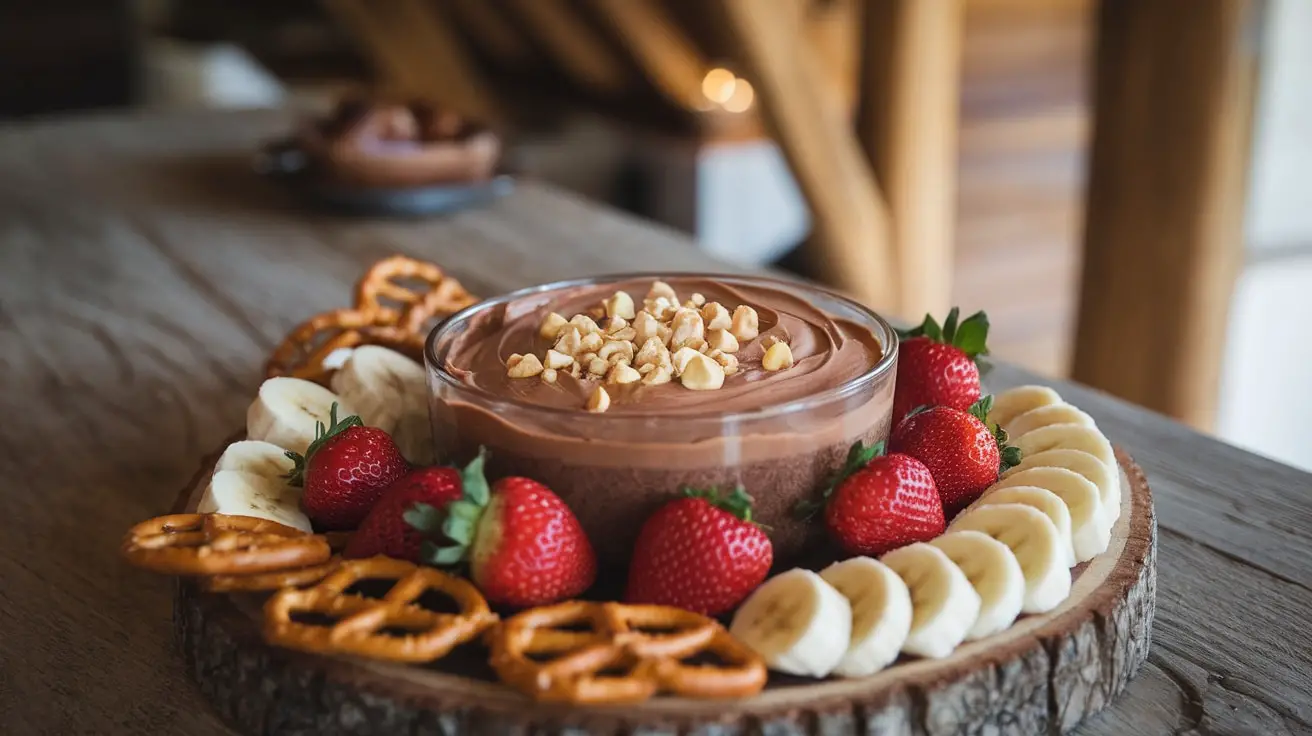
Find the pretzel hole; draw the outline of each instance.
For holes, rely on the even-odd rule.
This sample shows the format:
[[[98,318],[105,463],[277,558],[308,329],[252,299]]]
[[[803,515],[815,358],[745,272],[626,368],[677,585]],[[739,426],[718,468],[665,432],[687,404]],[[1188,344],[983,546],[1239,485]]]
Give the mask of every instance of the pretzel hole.
[[[333,627],[341,618],[317,611],[303,611],[297,610],[290,613],[289,617],[292,622],[308,626],[325,627]]]
[[[638,662],[620,662],[601,669],[595,672],[593,678],[628,678],[633,676],[635,667]]]
[[[566,621],[551,625],[546,629],[557,631],[571,633],[592,633],[595,629],[592,621],[588,619],[577,619],[579,620]]]
[[[343,595],[351,595],[374,600],[382,599],[397,582],[392,578],[363,578],[356,581],[343,591]]]
[[[678,659],[681,665],[688,666],[699,666],[721,668],[730,668],[736,666],[736,663],[720,655],[718,652],[710,650],[702,650],[694,653],[687,657]]]
[[[431,612],[442,614],[461,614],[462,610],[460,604],[448,594],[435,589],[426,589],[413,603]]]
[[[401,623],[392,623],[376,631],[376,635],[397,638],[404,638],[430,631],[432,628],[432,624],[418,624],[411,626],[407,626]]]

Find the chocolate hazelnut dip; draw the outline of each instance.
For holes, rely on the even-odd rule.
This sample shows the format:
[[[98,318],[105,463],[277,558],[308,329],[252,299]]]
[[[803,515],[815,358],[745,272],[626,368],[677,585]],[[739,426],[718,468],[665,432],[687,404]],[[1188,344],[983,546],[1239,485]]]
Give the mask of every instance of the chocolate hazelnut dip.
[[[683,487],[742,486],[755,498],[756,518],[769,528],[778,566],[797,563],[809,543],[823,539],[823,525],[798,521],[791,512],[797,501],[815,498],[841,465],[851,443],[882,441],[889,433],[895,355],[885,360],[885,345],[896,344],[890,327],[863,308],[826,292],[773,279],[719,276],[640,277],[568,284],[484,302],[440,327],[428,355],[435,441],[439,455],[461,462],[486,445],[492,473],[526,475],[547,484],[572,507],[596,548],[603,573],[623,574],[634,538],[646,517]]]

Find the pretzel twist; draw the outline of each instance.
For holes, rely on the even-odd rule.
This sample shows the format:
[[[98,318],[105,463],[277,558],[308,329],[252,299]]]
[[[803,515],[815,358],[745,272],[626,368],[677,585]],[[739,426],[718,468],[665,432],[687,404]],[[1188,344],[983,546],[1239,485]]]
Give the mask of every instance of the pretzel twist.
[[[491,634],[491,664],[503,681],[538,700],[582,704],[639,702],[661,692],[704,698],[744,697],[760,691],[768,677],[762,660],[710,618],[672,607],[571,601],[524,612],[500,624]],[[688,664],[683,661],[704,653],[717,657],[718,664]]]
[[[468,582],[433,569],[383,557],[365,559],[344,561],[339,568],[313,587],[302,589],[282,589],[268,600],[264,609],[264,636],[270,644],[321,654],[346,654],[404,662],[428,662],[446,655],[452,648],[475,638],[497,620],[476,588]],[[438,591],[453,599],[459,608],[459,614],[440,613],[424,608],[415,602],[428,590]],[[352,586],[364,579],[394,581],[389,591],[379,600],[345,592]],[[330,617],[335,623],[323,625],[298,622],[295,617],[306,613]],[[401,636],[383,632],[387,628],[407,631]]]
[[[297,568],[264,573],[210,576],[201,579],[201,587],[208,592],[257,592],[277,590],[287,587],[300,587],[318,582],[336,570],[341,565],[341,556],[335,555],[327,561],[320,564]],[[322,535],[332,551],[338,554],[344,548],[349,538],[350,532],[330,531]]]
[[[331,555],[330,547],[323,538],[266,519],[218,514],[173,514],[150,519],[133,526],[128,532],[122,546],[123,556],[133,565],[160,573],[185,576],[263,573],[297,568],[324,563]]]
[[[458,281],[445,275],[441,268],[433,264],[398,255],[378,261],[356,282],[354,307],[328,311],[315,316],[293,328],[272,353],[266,365],[266,377],[291,376],[325,383],[335,366],[324,364],[334,351],[364,344],[383,345],[421,361],[424,342],[435,318],[450,314],[477,301]]]

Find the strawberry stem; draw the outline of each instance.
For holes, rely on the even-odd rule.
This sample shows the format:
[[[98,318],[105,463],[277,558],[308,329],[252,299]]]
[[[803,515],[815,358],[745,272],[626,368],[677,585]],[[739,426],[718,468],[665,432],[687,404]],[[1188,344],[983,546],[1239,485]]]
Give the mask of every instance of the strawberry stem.
[[[874,459],[885,454],[885,443],[881,441],[868,446],[859,440],[850,447],[843,465],[827,483],[821,491],[819,500],[801,500],[793,508],[793,515],[800,520],[810,520],[816,517],[836,488],[849,477],[863,469]]]
[[[994,401],[992,395],[986,395],[969,407],[969,413],[979,419],[993,435],[999,450],[1000,461],[999,466],[999,474],[1004,473],[1011,468],[1019,465],[1022,459],[1022,452],[1019,447],[1008,444],[1009,435],[999,424],[989,422],[988,417]]]
[[[484,472],[487,455],[486,447],[480,447],[478,453],[461,471],[462,498],[451,503],[446,507],[440,526],[442,534],[451,544],[441,546],[430,540],[421,545],[420,561],[436,566],[453,566],[467,559],[475,536],[478,524],[490,500],[490,488]],[[409,511],[405,519],[410,524]],[[417,529],[426,530],[412,523]]]
[[[284,453],[293,463],[293,469],[284,476],[292,487],[300,487],[304,486],[304,475],[309,461],[315,453],[331,440],[351,428],[364,426],[362,421],[358,415],[351,415],[339,421],[337,417],[338,403],[333,401],[330,408],[329,423],[326,427],[323,422],[316,421],[315,440],[308,446],[304,456],[288,450]]]
[[[988,365],[981,358],[988,354],[987,337],[990,325],[986,312],[980,311],[960,321],[960,309],[954,306],[949,312],[942,326],[928,313],[920,325],[911,329],[898,331],[899,337],[906,339],[925,337],[933,341],[954,346],[971,358],[984,370]]]
[[[718,486],[713,486],[706,489],[699,489],[688,486],[681,487],[681,491],[684,496],[692,498],[701,498],[715,507],[728,512],[741,520],[760,526],[753,518],[753,497],[745,491],[743,486],[739,484],[732,489],[727,496],[723,496]]]

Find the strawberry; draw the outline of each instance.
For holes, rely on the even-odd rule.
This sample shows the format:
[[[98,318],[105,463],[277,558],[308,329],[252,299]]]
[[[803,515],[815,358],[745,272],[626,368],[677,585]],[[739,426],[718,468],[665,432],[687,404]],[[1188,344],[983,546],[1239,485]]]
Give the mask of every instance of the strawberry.
[[[683,497],[665,504],[646,520],[637,537],[629,574],[626,601],[633,603],[669,605],[707,615],[718,615],[733,608],[763,582],[773,562],[772,544],[764,531],[752,521],[752,498],[738,486],[724,499],[715,488],[705,492],[686,488]]]
[[[463,496],[462,472],[453,467],[433,466],[415,469],[386,488],[349,541],[343,553],[345,558],[362,558],[380,555],[415,562],[419,561],[424,542],[439,536],[446,506]],[[466,468],[466,474],[474,468]]]
[[[443,547],[427,546],[420,560],[447,567],[468,560],[471,577],[489,602],[520,608],[544,605],[579,595],[593,584],[596,574],[596,561],[593,549],[576,517],[564,502],[546,486],[525,477],[509,477],[496,481],[490,488],[482,472],[485,454],[482,450],[463,477],[463,497],[449,504],[442,531],[453,544]]]
[[[323,529],[353,529],[359,525],[384,490],[396,480],[410,471],[410,467],[389,435],[381,429],[364,426],[359,417],[354,415],[338,420],[336,402],[330,408],[330,427],[318,422],[315,441],[307,448],[305,456],[290,452],[286,453],[293,461],[294,467],[288,478],[291,485],[304,487],[300,505],[316,527]]]
[[[905,454],[884,454],[884,442],[868,447],[858,441],[850,450],[844,467],[824,493],[822,503],[799,503],[798,515],[811,516],[823,507],[826,526],[842,548],[850,554],[875,556],[912,543],[932,540],[944,531],[945,521],[942,504],[932,476],[923,463]]]
[[[893,450],[913,456],[922,462],[930,470],[949,517],[973,502],[990,486],[996,482],[1001,472],[1020,462],[1020,449],[1006,445],[1006,433],[995,424],[990,427],[986,418],[992,404],[992,396],[987,396],[964,411],[941,405],[910,414],[894,430],[890,443]]]
[[[954,306],[941,328],[931,315],[927,315],[919,327],[898,333],[902,339],[898,353],[898,364],[892,420],[897,423],[914,409],[921,406],[946,406],[966,410],[981,397],[980,373],[981,357],[988,354],[986,343],[989,324],[986,314],[981,311],[958,323],[959,310]]]

